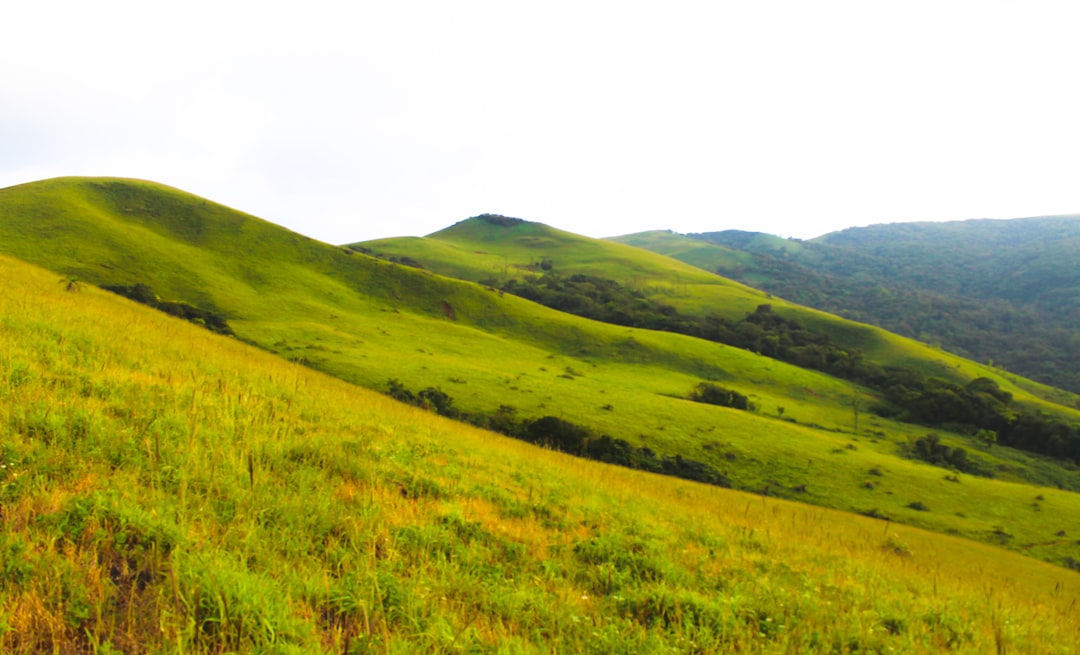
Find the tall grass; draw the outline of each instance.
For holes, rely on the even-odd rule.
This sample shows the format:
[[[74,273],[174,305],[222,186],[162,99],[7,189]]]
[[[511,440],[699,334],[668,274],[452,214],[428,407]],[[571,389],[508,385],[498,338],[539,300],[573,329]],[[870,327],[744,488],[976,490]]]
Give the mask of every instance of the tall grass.
[[[90,288],[66,292],[54,274],[0,258],[0,516],[0,651],[7,653],[132,653],[679,652],[838,653],[871,652],[1072,653],[1080,623],[1076,605],[1080,584],[1076,574],[993,548],[892,524],[586,462],[448,422]]]

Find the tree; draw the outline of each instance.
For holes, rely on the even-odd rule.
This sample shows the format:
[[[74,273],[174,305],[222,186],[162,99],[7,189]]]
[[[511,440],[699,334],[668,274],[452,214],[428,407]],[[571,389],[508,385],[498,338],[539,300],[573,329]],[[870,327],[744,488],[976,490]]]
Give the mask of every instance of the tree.
[[[592,433],[587,429],[554,416],[546,416],[532,422],[526,429],[526,440],[555,450],[578,455],[583,453],[587,442],[592,437]]]
[[[707,382],[698,383],[689,398],[697,402],[745,410],[749,409],[749,400],[747,396],[732,390]]]
[[[856,433],[859,429],[859,416],[863,401],[861,397],[855,396],[851,399],[851,404],[853,412],[853,428]]]
[[[998,436],[996,432],[988,429],[981,429],[976,433],[976,438],[988,448],[990,448],[997,442]]]

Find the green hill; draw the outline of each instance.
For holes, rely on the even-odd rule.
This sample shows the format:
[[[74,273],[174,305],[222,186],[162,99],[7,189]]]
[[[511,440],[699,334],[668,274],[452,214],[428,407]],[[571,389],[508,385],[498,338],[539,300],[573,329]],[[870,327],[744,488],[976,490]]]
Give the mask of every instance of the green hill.
[[[0,521],[0,651],[7,653],[570,653],[753,652],[764,653],[949,652],[1069,653],[1080,622],[1076,607],[1080,578],[1070,572],[993,547],[869,519],[588,462],[446,421],[94,288],[58,283],[57,274],[0,255]],[[1073,495],[1047,491],[1046,512],[1068,511]]]
[[[62,179],[0,190],[0,250],[51,269],[68,281],[130,288],[141,285],[164,303],[182,303],[226,320],[239,339],[350,382],[415,400],[447,414],[494,426],[514,425],[520,436],[550,441],[554,437],[527,432],[549,418],[582,427],[586,435],[564,450],[604,447],[614,462],[633,454],[637,464],[679,474],[706,466],[734,487],[894,520],[1001,545],[1062,564],[1080,560],[1078,544],[1055,535],[1080,532],[1074,494],[1030,486],[1076,488],[1076,471],[1059,462],[940,430],[938,448],[964,449],[968,468],[982,475],[961,474],[908,456],[926,442],[927,428],[867,412],[882,397],[876,390],[744,350],[681,335],[589,321],[474,284],[315,241],[213,203],[152,183],[105,179]],[[578,237],[533,224],[466,221],[450,230],[465,246],[442,239],[411,240],[418,245],[455,254],[464,268],[471,259],[524,265],[550,258],[556,270],[576,265],[638,278],[640,287],[690,309],[698,302],[755,308],[764,294],[638,249]],[[876,343],[877,350],[957,380],[992,379],[1020,402],[1071,417],[1075,414],[1038,400],[1027,388],[1048,396],[1051,391],[868,327],[844,322],[773,299],[775,306],[860,343]],[[689,401],[690,394],[708,380],[748,399],[752,412]],[[506,229],[521,236],[513,255],[495,255]],[[426,266],[422,252],[409,255]]]
[[[958,381],[967,381],[985,375],[1013,387],[1022,387],[1021,396],[1033,395],[1057,404],[1073,407],[1078,397],[995,370],[992,366],[976,366],[926,345],[868,325],[846,320],[738,284],[689,264],[636,247],[566,233],[541,224],[487,214],[467,220],[424,238],[413,237],[375,240],[351,246],[384,258],[406,261],[429,271],[493,285],[546,272],[544,268],[568,276],[580,274],[610,279],[653,300],[673,306],[683,313],[700,316],[715,315],[731,319],[741,318],[761,304],[769,304],[777,312],[825,334],[849,349],[857,349],[868,359],[882,365],[916,369],[925,374]],[[688,240],[677,235],[648,232],[667,244],[678,242],[681,248],[707,258],[719,251],[734,262],[740,255],[729,249],[685,245]]]
[[[895,224],[850,229],[803,242],[756,233],[730,231],[681,236],[648,233],[618,237],[614,241],[645,247],[789,299],[925,341],[978,361],[992,360],[1007,369],[1062,388],[1080,391],[1080,376],[1074,364],[1080,354],[1080,336],[1075,327],[1080,316],[1080,274],[1075,264],[1080,251],[1080,216],[1059,216],[1027,219]]]

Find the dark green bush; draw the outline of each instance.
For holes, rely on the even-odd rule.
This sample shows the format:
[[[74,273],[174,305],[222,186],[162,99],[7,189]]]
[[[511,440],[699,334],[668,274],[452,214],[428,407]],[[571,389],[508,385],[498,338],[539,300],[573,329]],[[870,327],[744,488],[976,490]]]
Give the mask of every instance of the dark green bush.
[[[178,317],[206,328],[216,333],[231,336],[235,335],[225,317],[215,312],[199,308],[184,302],[176,301],[162,301],[147,284],[139,283],[131,286],[115,285],[106,285],[102,288],[173,316]]]
[[[748,397],[740,393],[709,382],[702,382],[697,385],[690,395],[690,399],[697,402],[745,410],[751,409]]]

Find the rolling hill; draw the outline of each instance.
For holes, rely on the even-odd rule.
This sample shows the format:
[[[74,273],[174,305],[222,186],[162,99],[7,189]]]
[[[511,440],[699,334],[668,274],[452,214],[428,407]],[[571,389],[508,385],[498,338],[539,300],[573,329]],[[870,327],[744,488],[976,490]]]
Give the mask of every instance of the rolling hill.
[[[684,261],[800,303],[885,328],[980,361],[992,361],[1011,371],[1066,389],[1080,390],[1080,373],[1074,365],[1080,355],[1080,334],[1075,327],[1080,316],[1080,268],[1075,264],[1080,253],[1080,215],[1020,219],[894,224],[850,229],[803,242],[757,233],[730,231],[688,235],[656,232],[616,237],[613,241],[635,245]]]
[[[1068,408],[1076,405],[1077,396],[998,371],[991,366],[972,368],[960,358],[951,358],[937,348],[878,329],[808,308],[739,284],[665,256],[659,257],[645,249],[570,234],[541,224],[487,214],[467,220],[423,238],[412,237],[374,240],[350,246],[386,259],[403,261],[433,272],[496,286],[509,280],[555,272],[566,276],[594,274],[621,284],[645,297],[697,316],[714,315],[730,319],[743,317],[761,304],[768,304],[778,313],[826,335],[848,348],[856,349],[867,358],[882,365],[914,368],[926,374],[964,382],[985,374],[1022,389],[1022,396],[1033,395]],[[695,246],[699,252],[715,253],[718,249],[706,244]],[[734,258],[735,250],[725,250]]]
[[[1080,532],[1076,512],[1065,509],[1078,497],[1055,488],[1075,488],[1076,472],[1060,462],[940,430],[943,447],[964,449],[978,475],[963,475],[904,456],[927,434],[927,428],[858,410],[880,400],[876,390],[744,350],[678,334],[601,323],[558,312],[484,286],[368,256],[353,249],[319,243],[250,216],[161,185],[130,180],[67,178],[0,190],[0,248],[9,255],[50,268],[65,280],[130,289],[139,284],[163,301],[183,303],[225,319],[238,339],[349,382],[419,400],[432,408],[485,424],[513,424],[523,429],[548,418],[587,429],[589,445],[612,439],[641,456],[650,453],[661,470],[706,466],[733,487],[889,519],[1004,546],[1062,564],[1080,560],[1077,543],[1056,535]],[[524,222],[466,221],[438,238],[406,241],[438,253],[462,270],[487,275],[499,266],[542,266],[548,257],[557,271],[576,267],[621,278],[688,311],[708,305],[737,316],[764,301],[883,357],[957,380],[991,379],[1019,402],[1075,421],[1075,411],[1046,400],[1073,397],[883,332],[792,305],[687,265],[633,248],[582,238]],[[692,390],[704,382],[719,384],[749,399],[753,412],[689,401]],[[400,253],[427,265],[437,259],[419,250]],[[506,232],[524,237],[506,251]]]
[[[0,517],[0,650],[6,653],[184,653],[723,652],[790,653],[920,652],[1065,654],[1072,652],[1079,623],[1080,578],[1068,571],[990,546],[881,521],[590,462],[448,421],[87,285],[58,284],[58,274],[0,255]],[[1071,494],[1046,491],[1046,512],[1075,512]]]
[[[1072,420],[1074,411],[1051,402],[1067,395],[884,333],[799,307],[670,259],[521,222],[467,221],[394,255],[425,270],[322,243],[184,192],[146,181],[66,177],[0,190],[0,426],[0,651],[15,652],[542,652],[750,651],[755,652],[1068,652],[1078,626],[1076,574],[1064,567],[1080,567],[1080,495],[1067,491],[1077,476],[1069,464],[941,430],[932,445],[952,455],[963,446],[972,475],[919,460],[927,428],[858,410],[881,400],[879,390],[698,337],[587,320],[432,270],[442,258],[462,276],[545,268],[619,277],[645,297],[670,298],[684,312],[715,306],[735,317],[765,303],[894,358],[957,380],[991,379],[1019,402]],[[580,449],[547,435],[533,441],[584,454],[600,444],[671,474],[714,471],[712,486],[602,464],[526,444],[536,427],[569,426]],[[509,429],[511,440],[402,405],[360,386],[397,395],[447,415]],[[702,383],[748,399],[745,410],[690,401]]]

